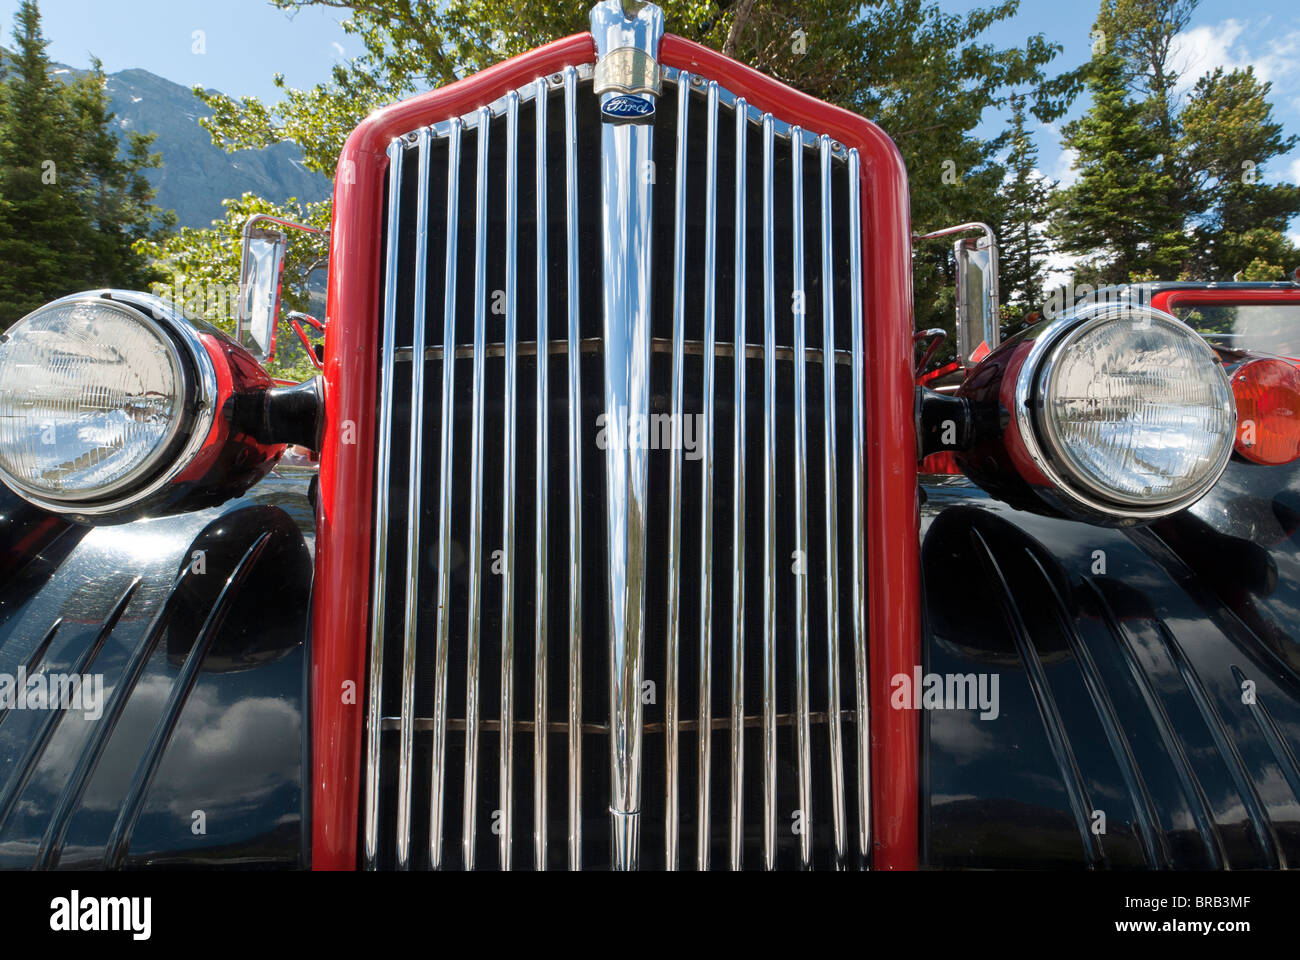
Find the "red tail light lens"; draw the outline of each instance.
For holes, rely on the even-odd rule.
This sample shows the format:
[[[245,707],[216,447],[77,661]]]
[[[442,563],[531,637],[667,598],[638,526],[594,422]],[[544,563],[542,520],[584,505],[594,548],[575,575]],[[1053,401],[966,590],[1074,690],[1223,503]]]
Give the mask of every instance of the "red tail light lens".
[[[1238,419],[1235,450],[1248,460],[1258,464],[1277,465],[1289,463],[1300,456],[1300,369],[1290,362],[1274,359],[1260,359],[1243,364],[1234,374],[1231,381],[1238,409]]]

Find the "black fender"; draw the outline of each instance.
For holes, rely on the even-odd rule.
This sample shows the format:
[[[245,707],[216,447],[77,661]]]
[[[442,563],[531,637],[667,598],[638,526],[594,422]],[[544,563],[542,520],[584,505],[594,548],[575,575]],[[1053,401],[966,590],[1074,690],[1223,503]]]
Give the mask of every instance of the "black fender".
[[[1233,463],[1218,486],[1195,506],[1149,528],[1111,529],[1015,510],[959,478],[923,478],[921,541],[923,612],[922,684],[951,683],[952,694],[918,705],[922,739],[920,787],[921,863],[929,867],[1142,868],[1243,869],[1300,866],[1300,567],[1300,472]],[[967,675],[998,681],[997,711],[960,703]]]
[[[8,499],[0,510],[22,516],[30,541],[23,551],[11,550],[10,570],[0,581],[0,868],[132,868],[152,865],[302,867],[310,863],[307,676],[313,539],[306,477],[276,473],[239,499],[198,512],[102,527],[41,523]],[[3,677],[29,676],[89,676],[77,706],[53,710],[33,692],[24,702],[3,696]]]

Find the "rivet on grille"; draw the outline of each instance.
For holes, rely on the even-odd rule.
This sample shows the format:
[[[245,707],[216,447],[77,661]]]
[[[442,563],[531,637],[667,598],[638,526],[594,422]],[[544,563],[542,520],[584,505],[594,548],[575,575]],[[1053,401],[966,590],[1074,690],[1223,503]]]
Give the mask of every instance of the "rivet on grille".
[[[839,154],[843,152],[844,148],[842,144],[838,141],[832,141],[832,152]]]
[[[691,82],[693,86],[700,87],[704,85],[704,79],[697,75],[691,77]]]

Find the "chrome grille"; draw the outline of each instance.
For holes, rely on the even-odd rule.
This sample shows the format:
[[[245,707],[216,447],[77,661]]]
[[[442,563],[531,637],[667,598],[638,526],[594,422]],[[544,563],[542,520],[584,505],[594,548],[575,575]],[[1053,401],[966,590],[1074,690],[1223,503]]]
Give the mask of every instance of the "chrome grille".
[[[473,113],[402,137],[390,147],[366,743],[361,832],[364,866],[375,868],[598,868],[610,865],[609,670],[604,566],[611,562],[604,522],[605,462],[597,443],[601,428],[600,118],[587,66],[541,80]],[[758,112],[710,81],[669,70],[654,127],[655,294],[650,347],[651,411],[670,417],[675,448],[650,452],[643,721],[641,866],[678,868],[687,844],[699,869],[861,866],[869,846],[869,734],[857,718],[866,698],[866,633],[861,234],[857,155],[832,141]],[[691,457],[680,449],[689,422],[701,425]]]

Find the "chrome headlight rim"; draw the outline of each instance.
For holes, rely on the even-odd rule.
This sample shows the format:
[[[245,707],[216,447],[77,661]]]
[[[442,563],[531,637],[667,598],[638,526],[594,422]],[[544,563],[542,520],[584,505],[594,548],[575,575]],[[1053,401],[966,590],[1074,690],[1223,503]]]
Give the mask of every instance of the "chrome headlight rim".
[[[1014,391],[1015,419],[1026,453],[1053,488],[1052,493],[1061,499],[1062,505],[1089,516],[1136,521],[1149,521],[1176,513],[1196,502],[1218,482],[1232,455],[1236,413],[1229,382],[1212,348],[1191,329],[1168,313],[1149,307],[1126,303],[1087,304],[1053,322],[1037,337],[1018,373]],[[1234,427],[1215,464],[1198,484],[1173,498],[1161,499],[1128,496],[1100,484],[1073,466],[1061,454],[1045,409],[1046,389],[1062,352],[1092,330],[1110,322],[1139,322],[1162,323],[1199,345],[1218,377],[1222,378]]]
[[[166,493],[170,484],[188,467],[208,439],[215,419],[219,386],[215,365],[194,326],[171,304],[156,296],[132,291],[105,289],[68,295],[41,306],[37,311],[80,302],[102,306],[104,301],[154,331],[170,346],[183,395],[180,414],[157,449],[127,476],[89,498],[60,498],[25,484],[0,469],[0,482],[30,503],[49,512],[74,519],[101,519],[135,509],[155,497]]]

